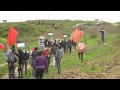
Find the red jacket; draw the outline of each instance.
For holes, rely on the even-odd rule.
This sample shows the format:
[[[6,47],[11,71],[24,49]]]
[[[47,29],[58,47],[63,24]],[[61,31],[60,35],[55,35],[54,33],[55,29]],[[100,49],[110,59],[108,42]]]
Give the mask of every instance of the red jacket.
[[[80,53],[83,52],[84,52],[85,48],[85,47],[84,43],[79,43],[78,48],[78,49]]]
[[[45,57],[49,57],[50,59],[51,55],[51,50],[49,48],[45,48],[44,52],[43,53],[43,54]]]

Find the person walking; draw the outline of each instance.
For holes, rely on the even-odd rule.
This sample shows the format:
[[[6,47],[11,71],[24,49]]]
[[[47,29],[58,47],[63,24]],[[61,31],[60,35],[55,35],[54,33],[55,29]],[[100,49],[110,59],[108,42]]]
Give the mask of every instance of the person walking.
[[[13,53],[11,49],[8,49],[7,57],[8,69],[9,75],[8,73],[9,79],[14,78],[15,80],[15,64],[17,61],[17,56]]]
[[[27,50],[25,50],[27,49],[23,50],[23,55],[24,61],[25,71],[25,75],[27,75],[27,67],[29,56],[29,54]]]
[[[79,61],[80,59],[82,63],[83,61],[83,54],[85,49],[85,45],[82,40],[78,45],[78,53]]]
[[[55,63],[55,56],[57,48],[55,45],[52,45],[51,48],[52,60],[52,64],[54,67]]]
[[[59,46],[58,45],[55,56],[56,64],[58,70],[58,74],[60,74],[60,67],[61,63],[60,65],[62,57],[62,53],[60,49],[62,48]]]
[[[34,51],[33,49],[32,56],[32,64],[31,62],[32,70],[32,74],[33,78],[35,78],[35,74],[34,63],[35,59],[38,55],[38,48],[36,46]]]
[[[67,43],[68,49],[69,47],[69,51],[71,54],[72,45],[72,41],[69,39]]]
[[[73,42],[73,39],[72,41],[72,47],[73,53],[76,52],[76,44],[78,43]]]
[[[43,51],[39,51],[38,53],[38,57],[36,57],[34,64],[35,74],[35,78],[38,79],[42,79],[46,68],[46,59],[43,55]]]
[[[48,74],[49,72],[48,73],[49,69],[50,62],[51,56],[51,51],[49,47],[50,46],[46,46],[45,50],[44,50],[43,54],[46,59],[46,67],[45,74]]]
[[[20,49],[18,49],[18,58],[19,56],[18,65],[18,78],[22,78],[23,74],[23,68],[24,62],[23,51]]]

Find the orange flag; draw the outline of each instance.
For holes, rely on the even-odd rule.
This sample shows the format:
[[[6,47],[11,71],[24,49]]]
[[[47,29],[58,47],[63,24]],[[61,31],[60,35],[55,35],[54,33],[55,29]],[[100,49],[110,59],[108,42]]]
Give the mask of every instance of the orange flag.
[[[6,49],[5,45],[1,44],[0,45],[0,49],[6,50]]]
[[[18,33],[11,25],[8,35],[7,42],[10,47],[12,47],[15,42],[17,35],[18,37]]]
[[[76,27],[74,31],[73,30],[72,39],[74,43],[75,41],[75,43],[79,41],[82,36],[82,34],[81,30],[80,30]]]

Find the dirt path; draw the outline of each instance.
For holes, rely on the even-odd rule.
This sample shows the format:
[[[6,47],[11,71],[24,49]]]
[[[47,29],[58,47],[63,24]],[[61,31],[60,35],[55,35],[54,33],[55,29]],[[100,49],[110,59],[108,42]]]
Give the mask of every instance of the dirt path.
[[[0,64],[0,67],[2,67],[8,64],[6,63],[2,64]]]
[[[18,67],[16,67],[15,70],[15,77],[19,76],[18,75]],[[1,78],[4,79],[8,79],[8,73],[7,73]],[[28,63],[27,69],[29,69],[31,67]],[[25,70],[23,68],[23,74]]]

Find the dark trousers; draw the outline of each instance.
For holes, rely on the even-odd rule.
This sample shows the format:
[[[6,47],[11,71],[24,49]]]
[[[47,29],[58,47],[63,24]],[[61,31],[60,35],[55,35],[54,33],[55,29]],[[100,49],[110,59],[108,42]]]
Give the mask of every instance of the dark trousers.
[[[35,78],[38,79],[42,79],[43,77],[43,76],[45,69],[43,68],[36,68],[35,71]]]
[[[23,72],[23,64],[19,64],[18,70],[18,74],[19,76],[17,77],[22,78]]]
[[[69,46],[67,44],[66,49],[68,51]]]
[[[50,59],[46,59],[46,68],[45,73],[48,74],[50,62]]]
[[[66,47],[64,47],[64,51],[66,54]]]
[[[72,48],[73,46],[72,50],[73,48],[73,53],[76,52],[76,46],[73,45]]]
[[[25,75],[27,75],[27,60],[24,60],[24,64],[25,70]]]
[[[102,41],[104,44],[105,39],[104,41],[104,36],[102,36]]]
[[[79,51],[78,54],[79,60],[80,58],[83,63],[83,52],[80,53]]]
[[[32,71],[32,75],[34,79],[35,75],[34,63],[35,60],[33,60],[31,61]]]
[[[9,79],[14,78],[15,80],[15,71],[14,73],[15,69],[15,65],[13,64],[8,64],[9,77]]]
[[[58,74],[60,74],[60,63],[61,59],[56,59],[56,65],[58,70]]]
[[[71,52],[72,46],[69,46],[69,50],[71,54]]]

